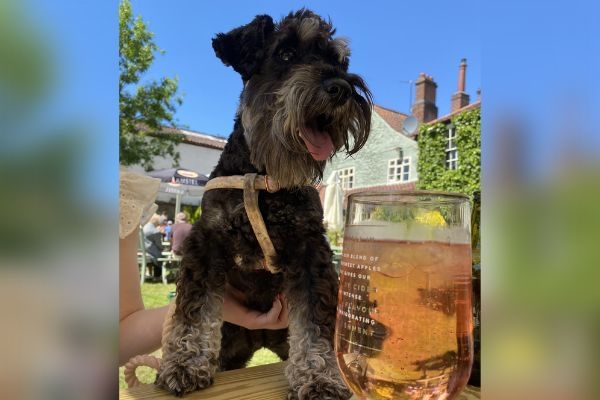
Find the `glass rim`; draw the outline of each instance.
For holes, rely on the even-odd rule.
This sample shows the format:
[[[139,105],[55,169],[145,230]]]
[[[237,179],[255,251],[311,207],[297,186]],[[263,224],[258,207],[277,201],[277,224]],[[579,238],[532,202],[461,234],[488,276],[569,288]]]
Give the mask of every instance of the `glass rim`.
[[[396,189],[387,191],[382,190],[370,191],[366,190],[353,193],[348,196],[348,202],[350,203],[352,199],[359,197],[364,197],[366,201],[371,198],[377,198],[385,196],[391,197],[396,196],[411,197],[428,196],[452,199],[463,199],[470,200],[471,197],[463,193],[446,191],[430,190],[406,190]]]

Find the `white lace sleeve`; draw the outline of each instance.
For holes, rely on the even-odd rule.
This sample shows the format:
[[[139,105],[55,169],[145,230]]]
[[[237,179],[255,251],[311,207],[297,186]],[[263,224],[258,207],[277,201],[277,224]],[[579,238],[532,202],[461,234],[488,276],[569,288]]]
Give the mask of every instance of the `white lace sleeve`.
[[[145,224],[156,210],[158,205],[154,204],[161,180],[121,169],[120,172],[120,208],[119,237],[124,238],[130,234],[133,230],[141,224]]]

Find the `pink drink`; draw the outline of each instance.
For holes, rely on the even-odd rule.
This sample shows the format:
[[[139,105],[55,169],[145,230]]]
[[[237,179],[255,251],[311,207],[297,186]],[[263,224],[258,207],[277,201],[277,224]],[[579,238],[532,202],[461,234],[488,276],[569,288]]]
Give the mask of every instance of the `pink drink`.
[[[473,356],[471,294],[471,249],[469,243],[444,243],[436,241],[410,241],[374,240],[372,235],[365,235],[365,227],[361,227],[361,235],[352,235],[358,232],[355,227],[347,227],[341,264],[336,333],[336,351],[339,365],[346,382],[360,399],[451,399],[463,389],[469,377]]]

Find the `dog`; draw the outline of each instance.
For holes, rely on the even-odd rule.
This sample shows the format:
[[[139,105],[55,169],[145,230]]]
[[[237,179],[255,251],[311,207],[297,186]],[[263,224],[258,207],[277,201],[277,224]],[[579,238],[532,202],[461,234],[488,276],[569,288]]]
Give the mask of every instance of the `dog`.
[[[155,384],[179,396],[211,385],[216,371],[242,368],[258,348],[267,347],[288,363],[284,371],[289,383],[288,399],[347,399],[352,395],[340,377],[333,346],[339,280],[332,264],[332,253],[325,235],[323,211],[315,184],[321,180],[326,162],[339,150],[351,156],[364,146],[370,131],[372,99],[369,89],[361,77],[348,71],[350,51],[346,39],[334,38],[335,30],[330,23],[306,8],[286,15],[276,24],[269,15],[258,15],[248,24],[215,36],[212,44],[218,58],[241,75],[243,87],[232,133],[210,178],[201,204],[202,213],[184,244],[171,330],[163,341],[163,358]],[[245,305],[265,313],[271,308],[275,298],[282,292],[289,308],[289,328],[281,330],[249,330],[222,321],[222,306],[226,284],[245,294]],[[255,202],[254,212],[249,211],[247,202]],[[227,186],[227,180],[234,180],[233,186]]]

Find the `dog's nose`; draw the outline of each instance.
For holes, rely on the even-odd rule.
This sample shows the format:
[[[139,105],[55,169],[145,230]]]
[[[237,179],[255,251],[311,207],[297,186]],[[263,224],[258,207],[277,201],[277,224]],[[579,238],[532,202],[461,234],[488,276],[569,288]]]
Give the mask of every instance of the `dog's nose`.
[[[348,99],[352,93],[352,89],[350,85],[346,80],[339,78],[332,78],[324,81],[323,84],[324,89],[328,94],[333,101],[340,105],[345,103]]]

